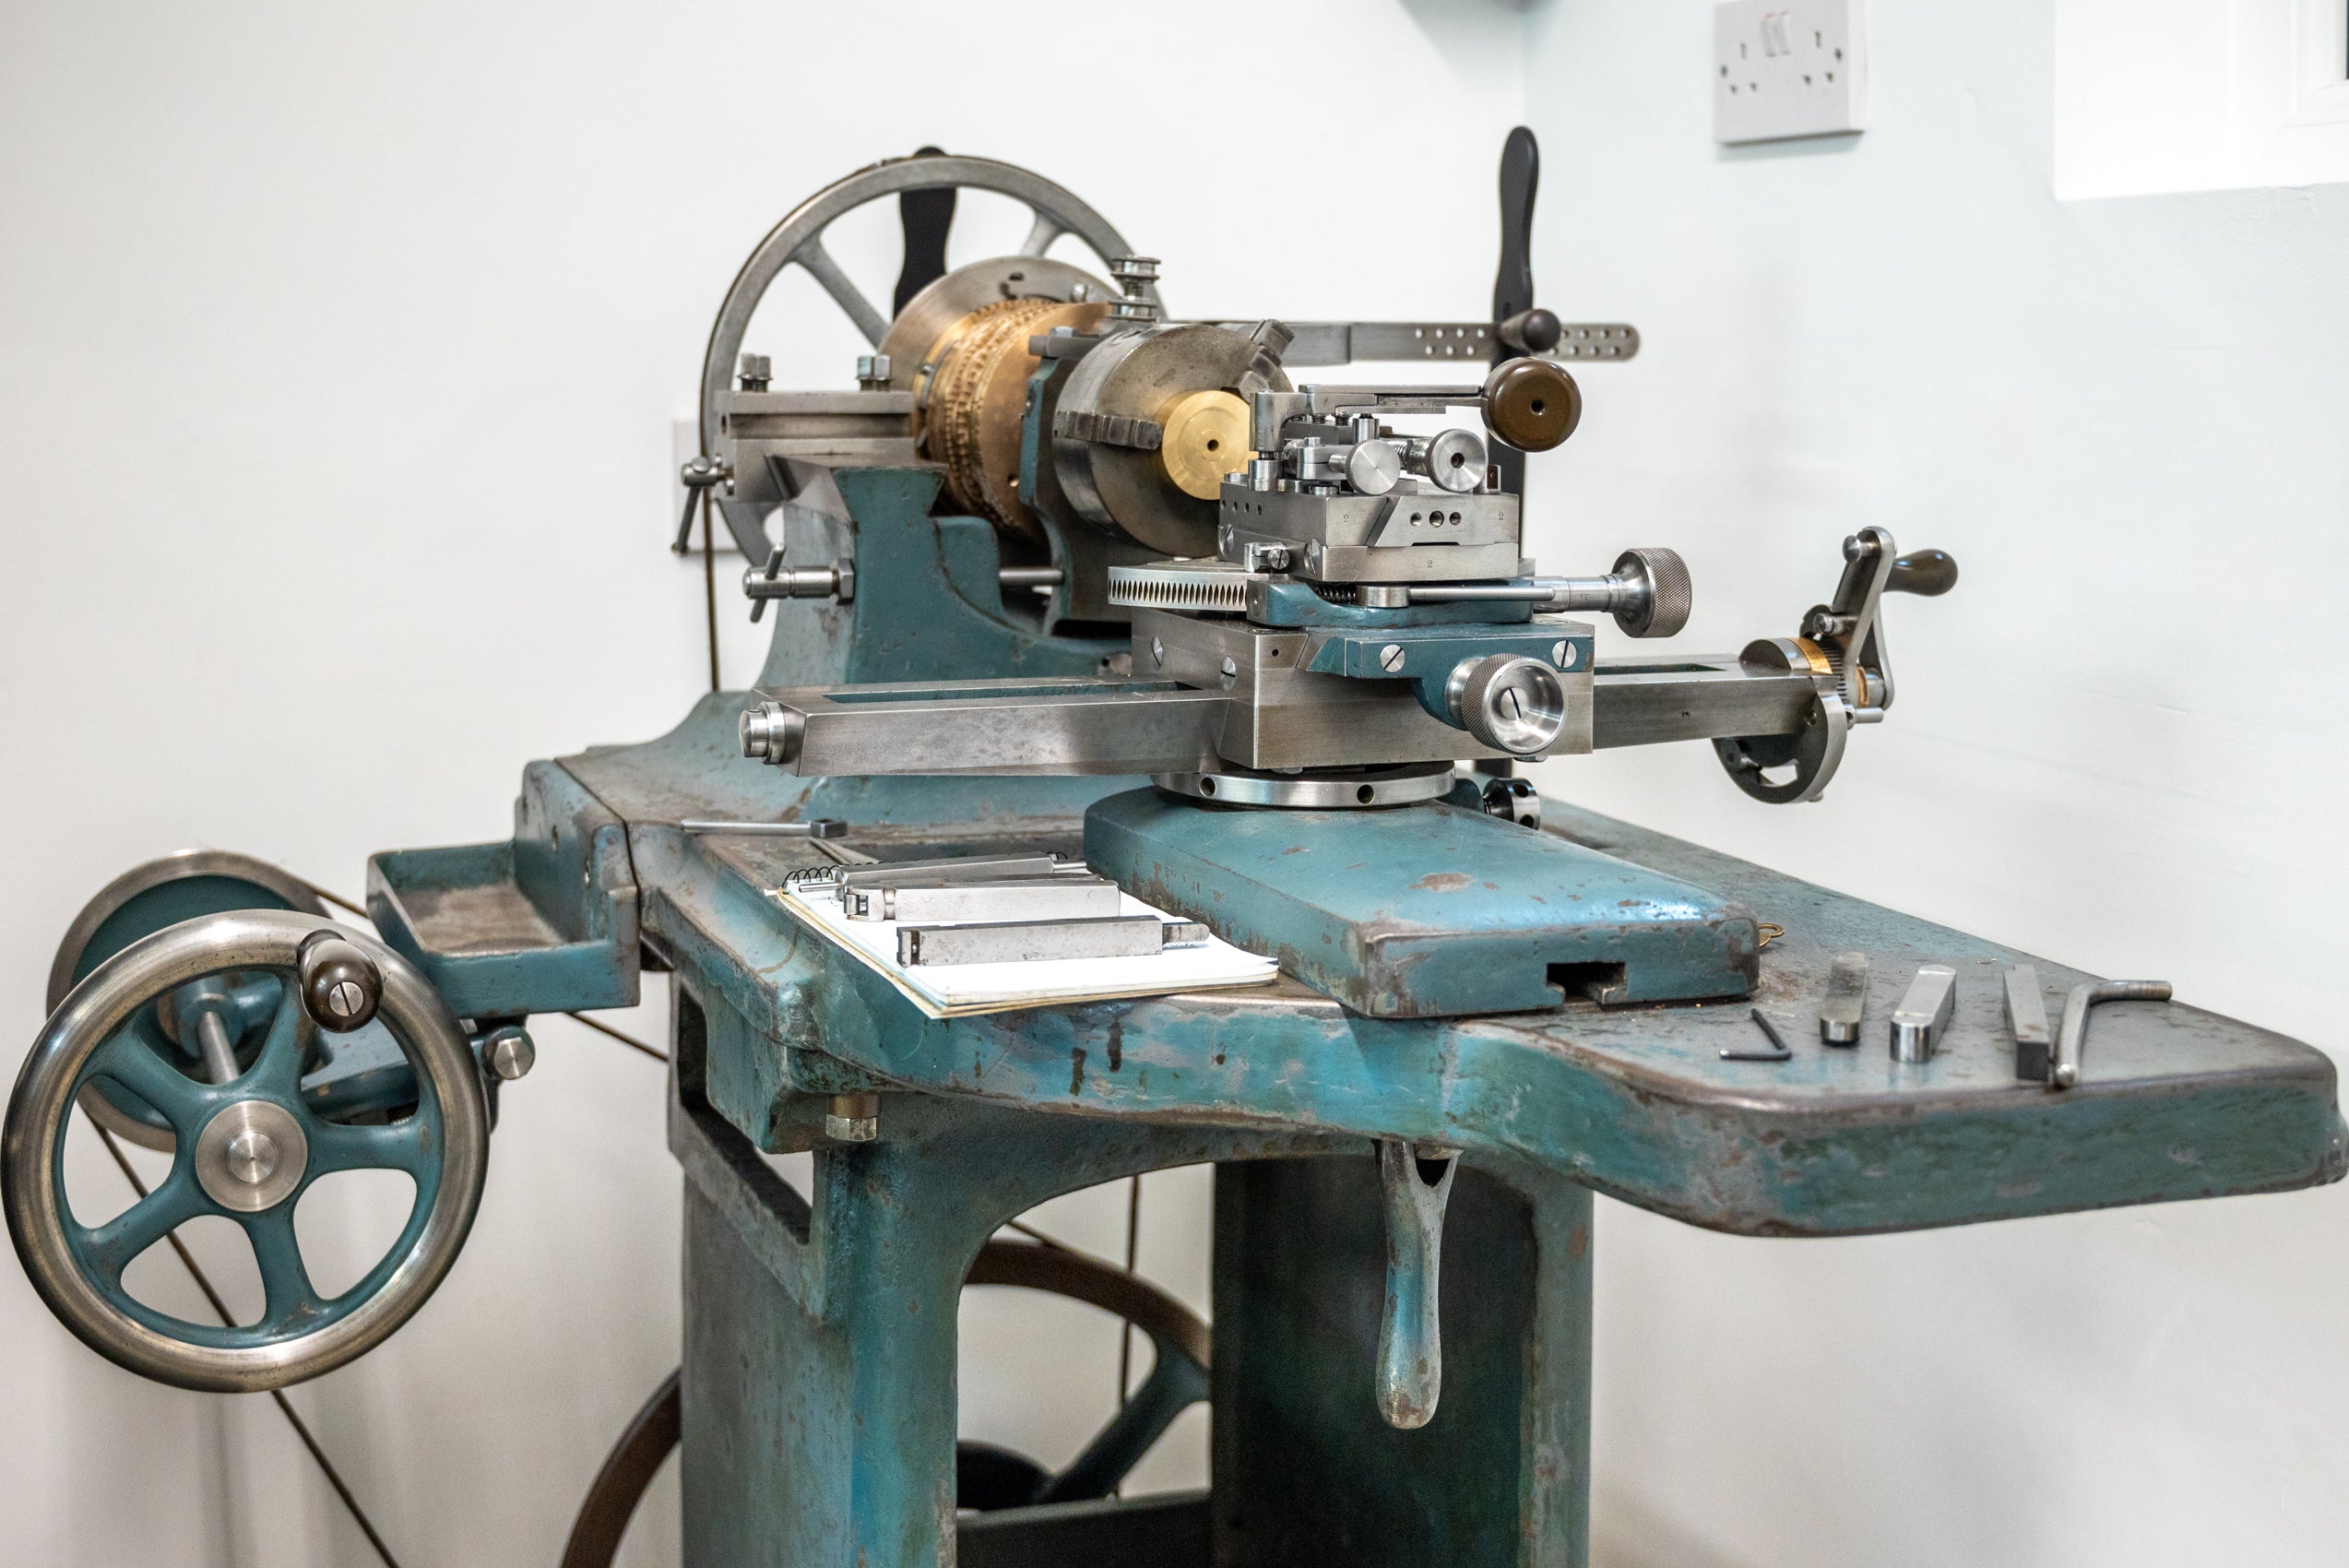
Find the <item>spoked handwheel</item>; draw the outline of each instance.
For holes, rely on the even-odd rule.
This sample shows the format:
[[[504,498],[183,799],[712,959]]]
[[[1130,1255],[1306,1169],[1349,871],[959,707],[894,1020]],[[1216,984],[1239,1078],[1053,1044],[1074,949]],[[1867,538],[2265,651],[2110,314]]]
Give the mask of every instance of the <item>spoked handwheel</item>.
[[[1210,1328],[1177,1299],[1145,1279],[1081,1253],[1033,1244],[991,1240],[981,1250],[965,1284],[1011,1286],[1042,1290],[1097,1306],[1130,1322],[1152,1340],[1155,1361],[1150,1374],[1108,1425],[1066,1468],[1053,1475],[1026,1457],[993,1445],[966,1443],[957,1448],[957,1503],[979,1510],[1107,1497],[1184,1408],[1209,1396]],[[637,1505],[658,1470],[679,1442],[682,1423],[679,1375],[673,1372],[636,1414],[592,1482],[566,1546],[561,1568],[609,1568]]]
[[[0,1197],[15,1248],[45,1303],[88,1345],[130,1371],[184,1387],[231,1393],[280,1387],[340,1366],[378,1344],[420,1308],[453,1265],[472,1222],[486,1173],[487,1101],[467,1036],[425,977],[380,941],[297,909],[236,909],[182,921],[127,943],[69,988],[24,1063],[0,1133]],[[183,1321],[140,1301],[124,1288],[125,1268],[181,1225],[211,1215],[241,1226],[252,1247],[266,1298],[257,1322],[228,1326]],[[297,1204],[322,1175],[373,1167],[402,1170],[416,1185],[411,1214],[392,1248],[355,1286],[329,1298],[314,1288],[294,1229]],[[108,1106],[174,1155],[170,1174],[129,1209],[94,1227],[76,1218],[65,1189],[65,1135],[75,1103]],[[389,1060],[343,1059],[321,1045],[325,1036],[353,1042],[367,1031]]]
[[[1043,254],[1062,235],[1073,235],[1105,260],[1128,254],[1126,240],[1101,215],[1066,189],[1026,169],[989,159],[923,153],[869,165],[814,194],[783,219],[763,240],[741,267],[716,318],[706,353],[699,410],[701,447],[705,459],[720,449],[720,396],[731,386],[745,332],[765,293],[786,267],[799,266],[822,287],[875,350],[902,350],[914,338],[891,332],[892,320],[847,276],[824,242],[832,225],[851,211],[889,196],[908,197],[906,261],[894,303],[907,318],[942,316],[908,351],[893,351],[890,386],[901,391],[913,388],[920,356],[946,323],[979,302],[957,302],[955,310],[927,313],[908,308],[924,288],[944,275],[944,241],[956,190],[982,190],[1009,196],[1030,208],[1032,224],[1015,254],[1032,263],[1024,289],[1066,297],[1072,281],[1084,281],[1103,299],[1114,292],[1106,284]],[[768,507],[730,502],[718,498],[730,529],[754,560],[764,554],[760,517]]]

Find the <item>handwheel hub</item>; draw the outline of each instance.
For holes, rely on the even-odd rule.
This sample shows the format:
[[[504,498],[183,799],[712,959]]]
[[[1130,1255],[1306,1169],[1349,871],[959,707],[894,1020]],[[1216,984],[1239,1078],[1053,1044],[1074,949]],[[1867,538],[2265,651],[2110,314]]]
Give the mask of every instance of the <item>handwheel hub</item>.
[[[261,1212],[285,1200],[300,1184],[308,1166],[307,1140],[297,1119],[281,1106],[264,1099],[232,1102],[218,1112],[199,1134],[195,1159],[196,1177],[205,1193],[222,1206],[237,1212]]]
[[[277,1145],[266,1133],[249,1131],[237,1135],[228,1146],[227,1163],[230,1174],[239,1181],[254,1186],[266,1182],[278,1167],[279,1159]]]

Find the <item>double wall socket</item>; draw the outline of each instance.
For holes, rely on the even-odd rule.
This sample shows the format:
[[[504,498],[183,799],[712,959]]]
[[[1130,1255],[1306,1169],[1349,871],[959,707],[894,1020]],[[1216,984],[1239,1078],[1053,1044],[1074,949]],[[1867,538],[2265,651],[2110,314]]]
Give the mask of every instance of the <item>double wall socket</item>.
[[[1715,141],[1725,144],[1741,144],[1850,133],[1865,129],[1868,104],[1864,0],[1727,0],[1714,7],[1713,75]]]

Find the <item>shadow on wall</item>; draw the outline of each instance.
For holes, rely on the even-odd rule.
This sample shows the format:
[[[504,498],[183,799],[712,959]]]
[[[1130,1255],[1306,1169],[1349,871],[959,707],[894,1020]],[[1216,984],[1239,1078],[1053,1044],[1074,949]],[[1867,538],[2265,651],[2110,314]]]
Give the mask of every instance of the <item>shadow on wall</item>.
[[[1730,1554],[1716,1544],[1691,1535],[1683,1522],[1656,1515],[1642,1498],[1610,1488],[1594,1491],[1590,1562],[1597,1568],[1753,1568],[1751,1561]]]
[[[1471,80],[1489,79],[1497,63],[1516,61],[1525,49],[1525,14],[1542,6],[1547,0],[1401,0],[1401,7],[1430,47],[1458,79]]]

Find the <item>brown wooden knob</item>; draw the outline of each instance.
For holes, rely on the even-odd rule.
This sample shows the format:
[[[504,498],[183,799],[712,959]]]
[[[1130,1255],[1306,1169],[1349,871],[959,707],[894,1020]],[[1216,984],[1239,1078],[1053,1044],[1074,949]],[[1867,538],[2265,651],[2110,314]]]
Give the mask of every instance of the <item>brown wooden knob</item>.
[[[1494,369],[1484,386],[1484,409],[1487,426],[1499,440],[1527,453],[1550,450],[1573,434],[1582,414],[1582,395],[1573,378],[1558,363],[1527,356],[1508,361]]]

